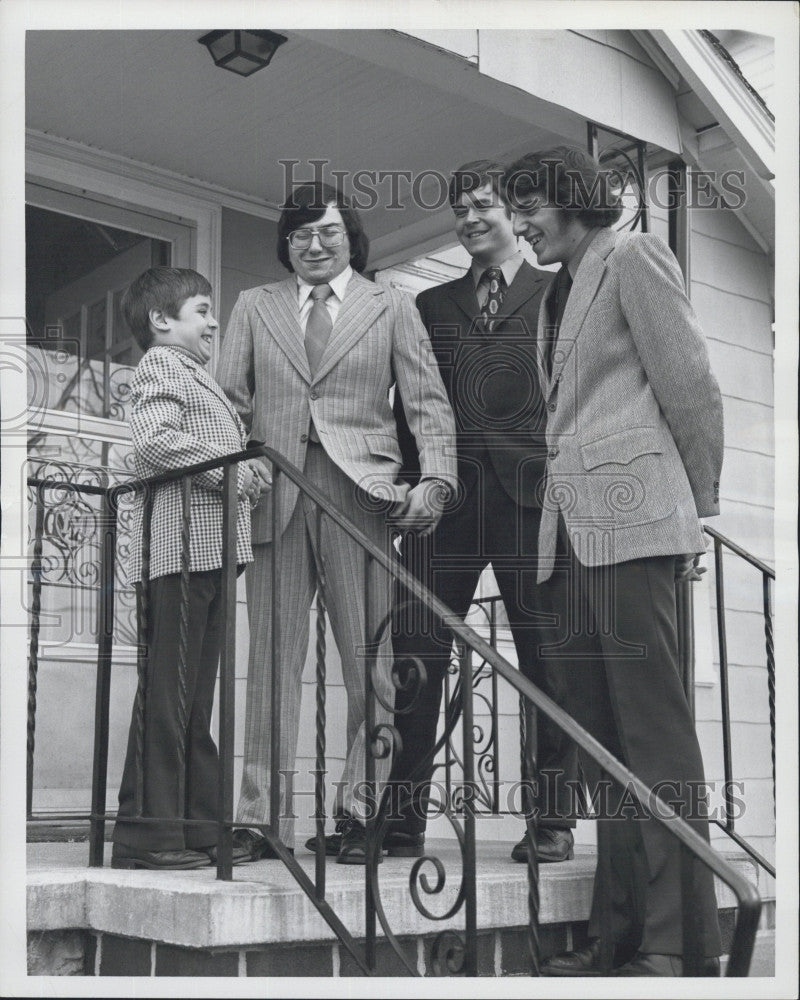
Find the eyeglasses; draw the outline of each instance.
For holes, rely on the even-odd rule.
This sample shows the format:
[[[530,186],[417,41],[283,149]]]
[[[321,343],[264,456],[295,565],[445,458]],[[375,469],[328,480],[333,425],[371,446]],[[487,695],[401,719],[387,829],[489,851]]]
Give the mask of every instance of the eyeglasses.
[[[346,234],[344,229],[335,225],[331,225],[318,228],[302,228],[295,230],[288,234],[287,239],[292,249],[301,250],[309,248],[315,235],[317,235],[322,246],[326,248],[331,248],[342,244]]]

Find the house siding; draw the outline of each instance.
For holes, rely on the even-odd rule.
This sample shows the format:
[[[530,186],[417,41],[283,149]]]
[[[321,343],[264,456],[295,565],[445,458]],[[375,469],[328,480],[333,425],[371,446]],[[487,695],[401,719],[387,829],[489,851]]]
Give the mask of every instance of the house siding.
[[[707,523],[762,560],[773,564],[774,479],[773,294],[771,263],[730,210],[694,210],[690,216],[690,294],[708,342],[711,363],[722,392],[725,420],[725,453],[720,485],[721,514]],[[735,829],[768,858],[774,861],[774,820],[767,675],[761,573],[733,554],[723,555],[726,636],[732,740],[732,780],[743,783],[736,793],[744,802]],[[716,593],[713,554],[708,553],[708,586],[713,662],[713,683],[696,692],[696,719],[709,782],[717,783],[712,802],[720,805],[724,767],[722,749],[719,647],[716,619]],[[712,826],[712,840],[722,846],[725,836]]]

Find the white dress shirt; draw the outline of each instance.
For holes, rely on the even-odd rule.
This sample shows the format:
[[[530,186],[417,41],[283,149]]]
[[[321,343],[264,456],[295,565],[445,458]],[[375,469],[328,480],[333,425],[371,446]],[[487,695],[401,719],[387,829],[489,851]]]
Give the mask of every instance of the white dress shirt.
[[[325,303],[331,317],[332,324],[334,324],[345,294],[346,287],[353,273],[352,267],[348,264],[345,269],[328,282],[333,292],[327,299]],[[302,281],[298,276],[297,280],[298,288],[298,305],[300,326],[305,334],[309,315],[313,306],[313,301],[311,297],[312,285]]]
[[[523,262],[524,256],[520,251],[516,251],[499,265],[504,277],[507,289],[510,286]],[[485,281],[482,285],[479,281],[488,267],[478,264],[474,259],[470,269],[475,285],[479,304],[482,309],[488,297],[488,285]]]

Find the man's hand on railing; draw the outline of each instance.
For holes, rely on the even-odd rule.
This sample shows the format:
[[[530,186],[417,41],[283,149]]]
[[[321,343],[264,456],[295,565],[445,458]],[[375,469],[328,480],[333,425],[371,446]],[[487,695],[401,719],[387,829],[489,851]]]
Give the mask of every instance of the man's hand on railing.
[[[675,571],[675,581],[698,581],[706,571],[706,567],[699,567],[699,560],[704,553],[698,553],[696,554],[688,554],[676,556]]]
[[[258,485],[254,471],[250,462],[245,462],[242,468],[242,491],[249,500],[252,506],[256,502],[260,494],[260,489]]]
[[[410,490],[405,501],[399,508],[392,518],[392,525],[401,530],[413,531],[421,537],[432,533],[441,518],[443,508],[447,498],[437,482],[423,480]]]
[[[245,492],[248,497],[253,508],[257,506],[262,494],[272,488],[272,477],[269,467],[260,459],[249,459],[244,465],[249,484],[245,487]]]

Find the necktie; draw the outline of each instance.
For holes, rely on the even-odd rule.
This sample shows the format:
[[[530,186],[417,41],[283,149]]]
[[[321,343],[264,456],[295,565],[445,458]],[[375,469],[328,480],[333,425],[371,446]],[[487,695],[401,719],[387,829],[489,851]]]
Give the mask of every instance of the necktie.
[[[313,285],[310,295],[314,301],[308,317],[305,336],[305,346],[312,378],[317,371],[332,328],[332,322],[326,301],[332,293],[332,289],[329,284]]]
[[[554,292],[549,304],[550,322],[545,329],[545,356],[548,376],[552,374],[552,358],[554,345],[558,337],[559,330],[572,284],[572,279],[566,264],[563,264],[555,279]]]
[[[504,276],[500,267],[489,267],[482,273],[480,281],[488,287],[488,294],[481,311],[485,331],[490,334],[495,326],[506,288]]]

